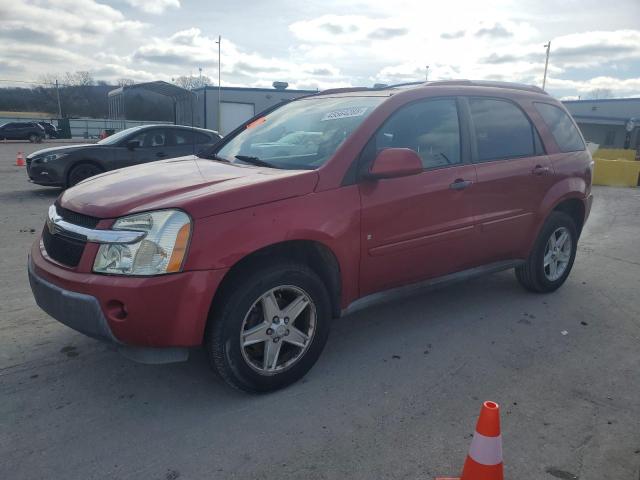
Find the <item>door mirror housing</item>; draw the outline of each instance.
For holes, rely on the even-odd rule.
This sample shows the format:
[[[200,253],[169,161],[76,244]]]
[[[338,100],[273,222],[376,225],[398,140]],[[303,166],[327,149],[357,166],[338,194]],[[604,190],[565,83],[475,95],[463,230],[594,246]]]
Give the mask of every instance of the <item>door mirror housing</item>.
[[[136,140],[130,140],[126,142],[126,148],[130,150],[133,150],[140,147],[140,142]]]
[[[374,160],[366,177],[373,179],[393,178],[414,175],[423,172],[423,167],[421,159],[415,151],[407,148],[387,148],[380,151]]]

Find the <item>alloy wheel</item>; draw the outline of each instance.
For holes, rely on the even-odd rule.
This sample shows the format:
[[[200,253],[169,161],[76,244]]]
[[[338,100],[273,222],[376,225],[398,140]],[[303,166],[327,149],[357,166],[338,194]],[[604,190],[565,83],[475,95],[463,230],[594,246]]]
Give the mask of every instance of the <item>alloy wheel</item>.
[[[310,296],[301,288],[290,285],[283,285],[271,289],[259,297],[253,304],[243,321],[240,337],[240,344],[243,357],[252,369],[263,375],[271,375],[280,373],[296,364],[308,350],[312,342],[316,327],[317,317],[316,308]]]
[[[571,258],[572,250],[572,241],[570,231],[565,227],[559,227],[550,236],[545,248],[544,257],[544,269],[545,277],[550,281],[555,281],[562,277],[568,266]]]

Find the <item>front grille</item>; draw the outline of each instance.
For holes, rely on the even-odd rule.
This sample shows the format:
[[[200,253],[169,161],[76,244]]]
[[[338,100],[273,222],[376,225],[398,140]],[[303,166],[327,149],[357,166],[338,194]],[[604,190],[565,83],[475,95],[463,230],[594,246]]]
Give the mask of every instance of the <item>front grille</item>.
[[[42,234],[42,240],[46,251],[50,258],[64,265],[75,267],[79,264],[81,258],[86,244],[86,237],[80,234],[62,230],[58,230],[55,234],[51,234],[46,224]],[[56,213],[64,220],[69,223],[91,229],[96,227],[100,219],[72,211],[59,206],[58,202],[55,202]]]
[[[54,260],[64,265],[74,267],[78,265],[80,261],[86,242],[83,240],[67,236],[63,233],[59,233],[55,235],[51,234],[45,225],[42,235],[43,244],[48,255]]]
[[[93,217],[78,213],[72,211],[67,209],[63,208],[56,203],[55,205],[57,213],[66,221],[73,224],[92,229],[95,228],[100,220],[99,218]]]

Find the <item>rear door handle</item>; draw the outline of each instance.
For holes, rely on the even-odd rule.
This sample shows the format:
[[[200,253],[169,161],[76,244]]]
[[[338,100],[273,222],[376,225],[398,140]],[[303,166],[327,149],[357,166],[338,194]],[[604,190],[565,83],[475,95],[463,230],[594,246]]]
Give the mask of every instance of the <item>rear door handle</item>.
[[[465,189],[471,185],[473,181],[461,179],[456,179],[454,182],[449,185],[449,188],[453,190],[461,190]]]
[[[532,171],[533,174],[536,175],[542,175],[546,174],[550,172],[550,169],[551,168],[540,165],[536,165]]]
[[[161,157],[166,157],[167,155],[163,152],[159,152],[155,155],[158,157],[163,158]]]

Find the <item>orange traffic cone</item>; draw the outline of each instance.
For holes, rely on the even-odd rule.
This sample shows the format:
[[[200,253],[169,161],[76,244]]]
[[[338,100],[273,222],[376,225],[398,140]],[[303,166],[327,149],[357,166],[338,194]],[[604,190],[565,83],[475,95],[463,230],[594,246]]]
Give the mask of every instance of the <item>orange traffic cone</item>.
[[[18,166],[25,166],[26,164],[24,156],[22,152],[18,152],[16,157],[16,161],[15,165]]]
[[[496,402],[487,401],[483,404],[472,441],[460,479],[446,479],[441,477],[435,480],[503,480],[502,443],[500,429],[499,406]]]

